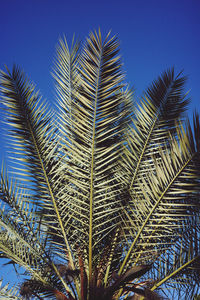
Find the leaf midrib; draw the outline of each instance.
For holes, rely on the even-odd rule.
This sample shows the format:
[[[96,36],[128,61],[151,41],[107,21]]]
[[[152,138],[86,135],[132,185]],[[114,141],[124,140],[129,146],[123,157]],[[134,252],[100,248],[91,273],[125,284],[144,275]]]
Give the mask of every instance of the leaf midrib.
[[[155,117],[153,121],[152,125],[146,140],[141,154],[135,170],[133,178],[131,182],[129,190],[130,188],[130,191],[134,183],[136,177],[138,173],[139,168],[145,152],[152,133],[155,127],[157,120],[158,120],[161,108],[161,105],[165,104],[169,95],[174,82],[175,81],[172,81],[168,88],[168,91],[167,91],[165,96],[162,102],[158,108],[158,110],[155,115]]]
[[[92,249],[93,243],[92,239],[93,223],[93,193],[94,173],[94,165],[95,145],[95,137],[96,127],[97,107],[98,94],[99,84],[101,63],[102,53],[102,46],[100,52],[99,56],[99,60],[97,76],[96,89],[95,93],[95,97],[94,102],[95,100],[94,115],[93,122],[92,141],[92,147],[91,164],[91,168],[90,187],[90,209],[89,228],[89,282],[91,285],[92,281]]]

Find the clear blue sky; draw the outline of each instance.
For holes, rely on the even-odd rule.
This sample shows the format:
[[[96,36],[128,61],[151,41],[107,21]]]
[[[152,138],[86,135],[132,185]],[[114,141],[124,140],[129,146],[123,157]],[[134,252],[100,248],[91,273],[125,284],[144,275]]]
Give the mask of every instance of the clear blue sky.
[[[0,0],[0,68],[3,68],[5,63],[9,68],[15,63],[21,66],[41,91],[42,95],[50,101],[54,102],[54,92],[53,81],[50,74],[52,69],[56,43],[59,37],[65,34],[70,44],[74,32],[79,39],[83,40],[91,30],[101,28],[102,32],[106,33],[111,29],[113,34],[117,34],[121,44],[121,53],[123,58],[124,68],[127,75],[127,80],[136,90],[136,97],[140,96],[150,83],[165,69],[174,66],[177,73],[184,68],[184,74],[189,76],[186,90],[191,89],[190,94],[192,101],[190,105],[190,113],[195,107],[200,112],[200,0],[102,0],[98,1],[76,0]],[[4,271],[0,269],[0,278]]]
[[[39,88],[44,97],[50,101],[54,100],[53,83],[50,73],[55,52],[55,46],[59,37],[65,34],[69,43],[74,33],[83,41],[90,31],[99,27],[105,33],[111,29],[113,34],[117,34],[121,43],[121,51],[128,82],[136,88],[136,95],[140,96],[145,88],[165,69],[174,66],[178,72],[184,68],[184,74],[189,76],[187,89],[191,89],[190,95],[192,99],[191,108],[197,107],[200,99],[199,91],[200,81],[200,0],[194,0],[105,0],[95,1],[79,0],[75,1],[71,0],[0,0],[0,69],[6,63],[10,68],[14,62],[20,65]]]

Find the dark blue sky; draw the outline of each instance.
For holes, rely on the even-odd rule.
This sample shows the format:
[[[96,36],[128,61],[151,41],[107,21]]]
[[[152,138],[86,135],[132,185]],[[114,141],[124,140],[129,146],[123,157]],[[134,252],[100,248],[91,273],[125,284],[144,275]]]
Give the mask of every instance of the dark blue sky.
[[[136,96],[140,96],[143,90],[165,69],[174,66],[177,72],[184,69],[184,74],[188,75],[189,79],[186,88],[191,90],[190,95],[192,99],[191,109],[199,105],[200,65],[200,0],[122,0],[81,1],[53,0],[2,0],[0,11],[0,36],[1,40],[0,53],[0,69],[6,63],[10,68],[14,62],[20,65],[41,91],[42,95],[50,101],[54,101],[53,82],[50,73],[53,63],[53,59],[55,52],[55,46],[59,37],[65,34],[70,44],[74,32],[83,41],[90,31],[99,27],[105,33],[111,29],[113,34],[117,34],[121,43],[121,51],[128,82],[136,88]]]
[[[71,1],[65,0],[0,0],[0,68],[4,68],[4,63],[10,67],[15,63],[20,65],[35,83],[43,96],[53,103],[54,93],[53,81],[50,74],[52,69],[56,43],[59,37],[65,34],[70,44],[74,32],[82,41],[91,30],[101,28],[102,32],[106,33],[111,29],[113,34],[117,34],[121,43],[121,52],[124,64],[124,69],[127,75],[127,80],[136,90],[136,97],[140,96],[150,83],[165,69],[174,66],[177,73],[184,68],[184,74],[189,76],[186,90],[192,89],[189,94],[192,99],[190,106],[190,112],[196,107],[200,112],[200,0],[194,0],[110,0],[91,1],[83,0]]]

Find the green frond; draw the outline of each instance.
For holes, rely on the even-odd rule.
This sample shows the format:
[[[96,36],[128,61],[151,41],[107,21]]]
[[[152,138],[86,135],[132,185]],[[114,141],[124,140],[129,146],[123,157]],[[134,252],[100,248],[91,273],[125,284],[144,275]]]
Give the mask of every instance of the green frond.
[[[35,182],[36,188],[40,188],[41,193],[44,189],[43,185],[44,175],[41,171],[41,165],[44,162],[47,169],[50,158],[50,151],[56,147],[55,133],[52,132],[51,115],[47,109],[46,104],[41,102],[41,98],[35,88],[33,84],[29,82],[24,73],[14,66],[11,74],[9,70],[6,72],[1,71],[1,84],[2,102],[5,108],[5,113],[6,123],[8,124],[9,136],[12,144],[11,151],[11,156],[16,166],[16,172],[20,175],[20,179],[24,178],[28,182]],[[48,152],[44,157],[43,152],[47,152],[48,148]],[[33,189],[35,185],[31,184],[31,188]]]
[[[125,151],[124,160],[124,166],[127,170],[126,174],[131,178],[130,186],[137,186],[137,181],[144,175],[145,171],[153,167],[151,156],[157,153],[159,147],[169,139],[169,131],[172,135],[176,133],[176,120],[183,118],[187,105],[189,101],[183,93],[183,89],[185,81],[185,77],[175,76],[174,73],[174,69],[165,72],[157,79],[147,91],[142,99],[140,104],[135,113],[135,117],[132,121],[133,123],[130,129],[128,140],[128,146]]]
[[[64,42],[61,42],[61,46],[58,53],[58,64],[59,71],[62,65],[64,70],[59,72],[59,80],[64,80],[65,88],[62,84],[62,105],[66,112],[66,119],[62,119],[60,126],[63,134],[63,150],[67,151],[67,157],[63,159],[66,166],[66,174],[65,179],[68,184],[66,191],[63,190],[63,196],[66,200],[62,202],[63,212],[65,216],[65,228],[69,228],[68,235],[73,237],[72,244],[74,239],[79,240],[81,244],[89,244],[89,268],[91,273],[92,250],[96,251],[93,245],[100,247],[99,242],[106,238],[109,231],[114,229],[115,225],[121,206],[117,204],[116,193],[121,194],[123,191],[123,187],[114,176],[119,166],[118,161],[120,156],[130,112],[130,96],[128,91],[123,92],[121,64],[118,54],[118,43],[116,38],[109,39],[109,36],[103,43],[100,34],[94,33],[87,40],[82,53],[74,63],[74,55],[70,54],[68,48]],[[78,85],[72,83],[77,80],[76,71],[79,75]],[[73,77],[69,88],[69,79],[71,75]],[[63,52],[66,52],[66,60],[63,59]],[[100,214],[105,206],[105,213]],[[77,63],[77,70],[74,69]],[[74,236],[77,231],[77,238]],[[66,224],[70,223],[70,227]],[[82,229],[84,225],[84,232]],[[68,129],[68,135],[66,135]]]
[[[152,163],[154,166],[153,170],[149,169],[143,176],[137,184],[137,187],[133,187],[130,191],[131,197],[128,222],[129,222],[128,230],[133,228],[128,235],[128,240],[132,241],[120,270],[122,271],[131,256],[136,263],[146,258],[143,254],[147,249],[154,252],[159,253],[164,247],[168,247],[173,244],[180,232],[181,228],[188,225],[184,223],[187,218],[192,217],[194,210],[191,206],[199,206],[198,202],[199,188],[199,178],[198,167],[200,162],[198,149],[193,145],[198,144],[194,142],[193,134],[191,137],[191,127],[188,125],[188,129],[180,131],[178,126],[177,138],[171,138],[170,150],[167,146],[157,152],[155,160],[152,154]]]
[[[72,45],[71,50],[69,50],[65,37],[59,40],[59,44],[57,45],[56,54],[55,64],[53,72],[53,76],[56,84],[57,100],[58,101],[57,106],[59,112],[57,116],[59,119],[59,129],[64,135],[68,134],[66,124],[70,125],[70,120],[72,116],[73,104],[73,100],[75,96],[77,88],[79,84],[79,75],[77,71],[77,67],[79,56],[79,50],[80,46],[78,42]]]

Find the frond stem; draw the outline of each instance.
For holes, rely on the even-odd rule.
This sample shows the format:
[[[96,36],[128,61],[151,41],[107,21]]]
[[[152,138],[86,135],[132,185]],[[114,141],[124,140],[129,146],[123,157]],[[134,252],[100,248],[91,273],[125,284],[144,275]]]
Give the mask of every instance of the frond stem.
[[[93,127],[92,146],[91,166],[90,189],[90,212],[89,231],[89,283],[91,283],[92,279],[92,238],[93,222],[92,224],[93,218],[93,194],[94,174],[94,164],[95,144],[95,136],[96,122],[97,110],[98,90],[99,84],[100,68],[102,52],[102,48],[100,54],[99,63],[97,77],[96,89],[95,96],[94,119],[93,117]]]
[[[137,164],[137,166],[134,173],[130,186],[129,190],[131,190],[131,189],[133,185],[139,169],[141,162],[147,147],[149,141],[155,125],[158,118],[158,116],[157,114],[154,120],[150,130],[146,139],[144,146],[142,150],[142,152],[140,156],[139,160]]]
[[[57,217],[59,222],[64,239],[67,249],[69,256],[69,260],[73,269],[75,269],[74,263],[72,258],[71,251],[69,244],[67,239],[62,221],[57,207],[55,198],[54,197],[53,192],[50,185],[47,174],[45,169],[44,164],[41,157],[40,152],[37,145],[30,123],[28,122],[30,132],[31,132],[32,137],[38,156],[43,172],[48,188],[53,204]],[[62,283],[66,290],[67,291],[69,291],[69,289],[66,283],[60,275],[58,270],[53,263],[52,265],[55,271]]]
[[[141,162],[147,147],[149,141],[152,133],[154,129],[156,123],[158,119],[160,113],[161,107],[159,107],[158,111],[157,111],[154,119],[150,130],[148,134],[141,154],[139,160],[137,164],[136,170],[135,170],[133,178],[131,182],[130,189],[132,188],[134,182],[138,172]],[[166,103],[168,97],[170,93],[172,85],[173,85],[174,81],[172,81],[168,88],[168,90],[162,102],[162,103]]]
[[[180,272],[185,268],[192,264],[194,262],[198,259],[199,259],[200,256],[199,255],[195,257],[186,263],[182,265],[177,269],[168,275],[160,281],[154,285],[151,289],[153,292],[156,289],[172,277],[176,275]]]

